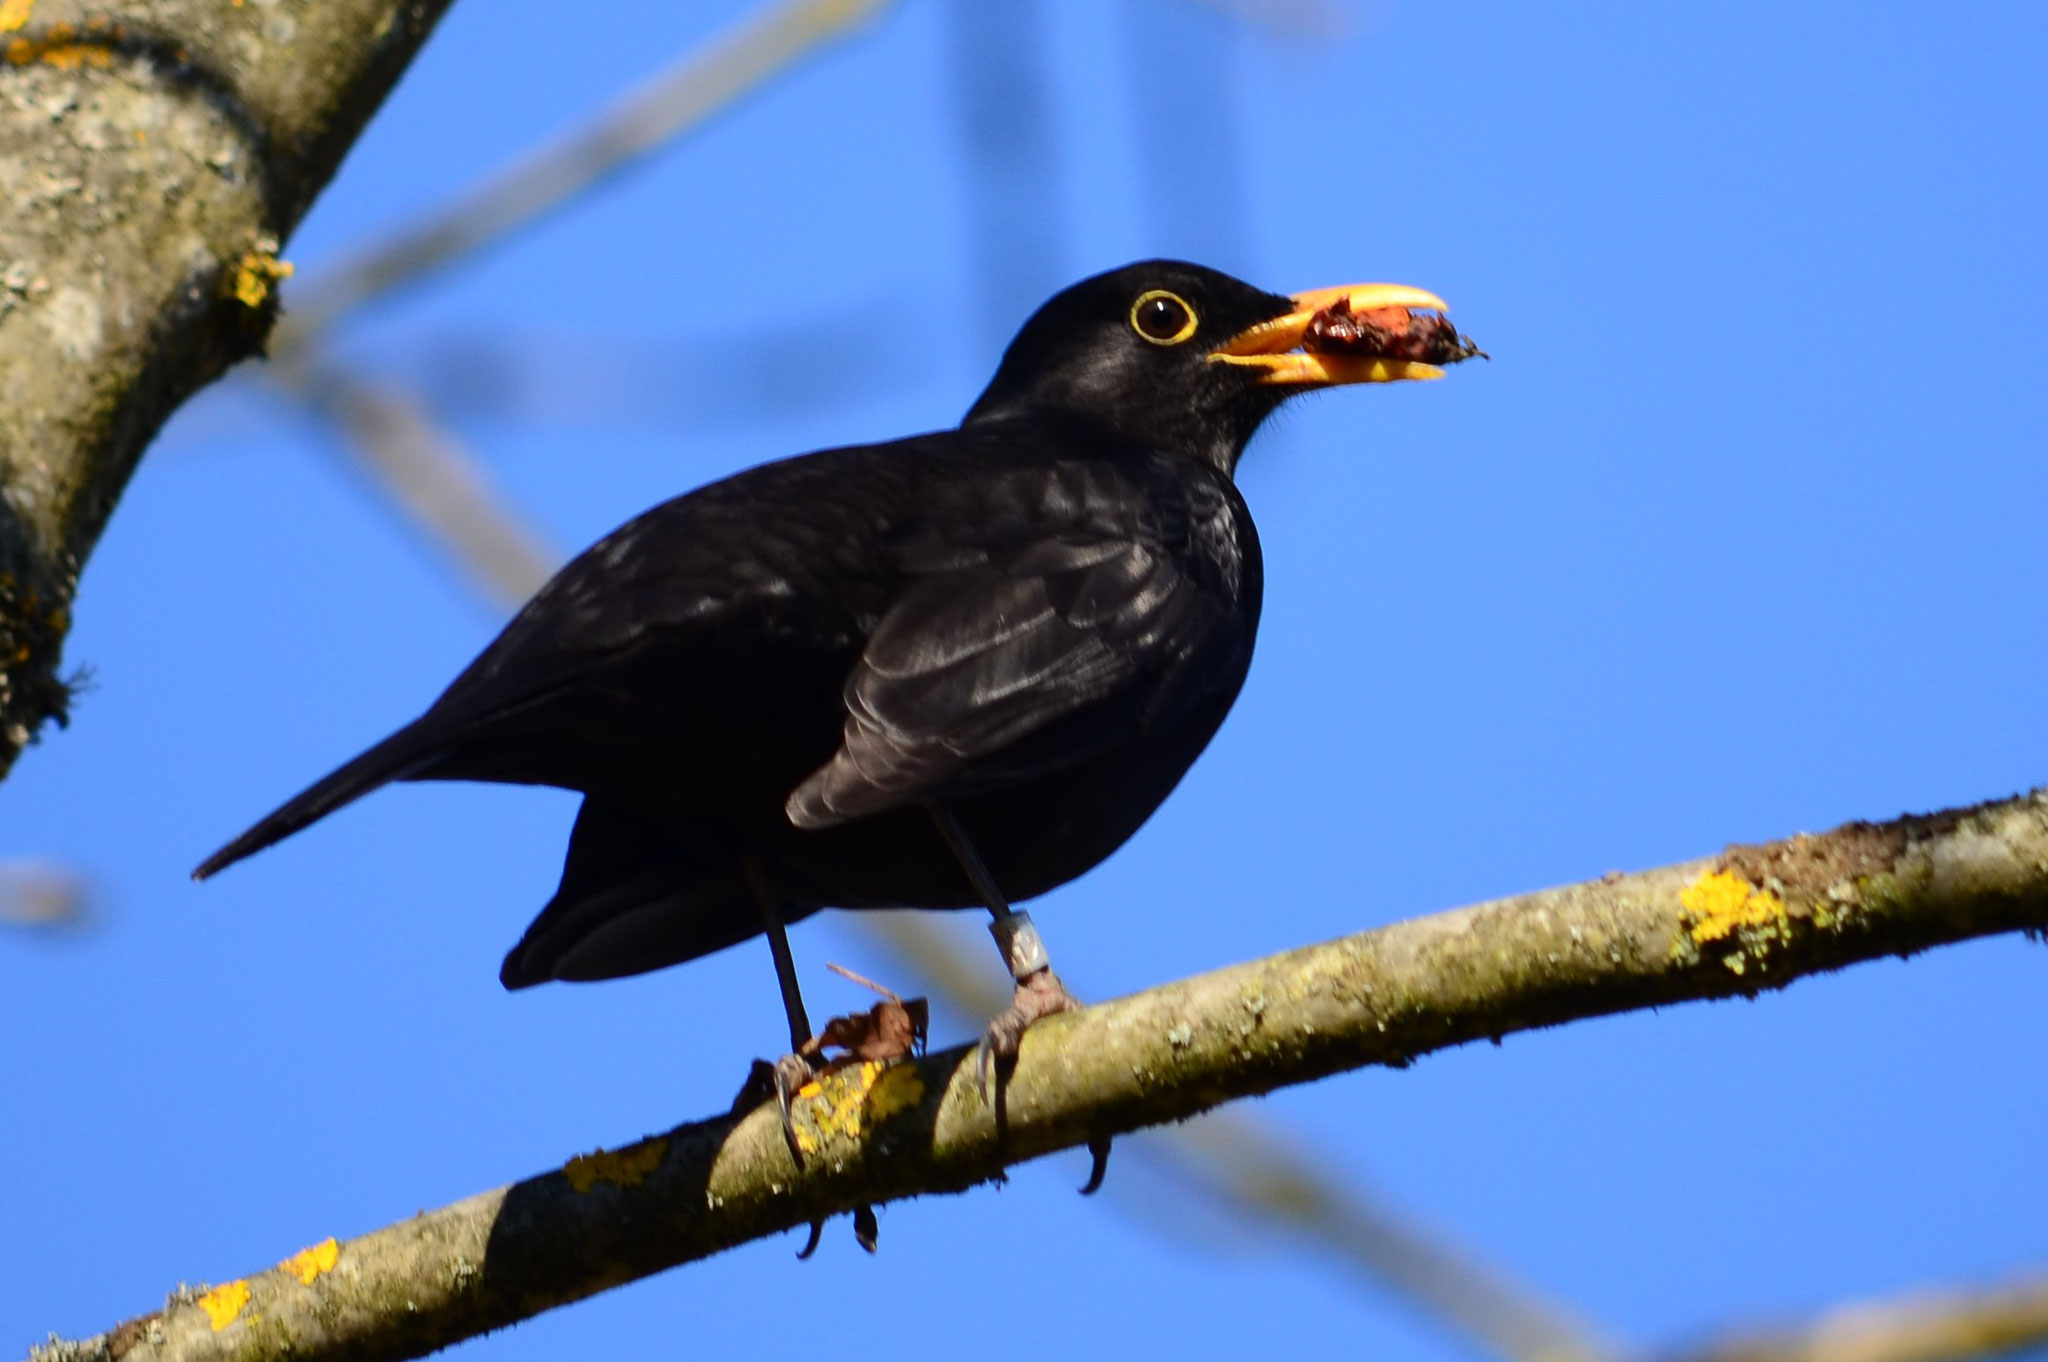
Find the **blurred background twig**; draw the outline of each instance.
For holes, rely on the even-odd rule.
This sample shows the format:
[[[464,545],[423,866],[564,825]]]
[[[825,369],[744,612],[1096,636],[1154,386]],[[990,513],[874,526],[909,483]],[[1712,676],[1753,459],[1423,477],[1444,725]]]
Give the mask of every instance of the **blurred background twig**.
[[[2010,1355],[2048,1350],[2048,1272],[2039,1272],[1993,1287],[1907,1293],[1894,1298],[1841,1305],[1806,1323],[1737,1330],[1699,1349],[1665,1354],[1665,1362],[1944,1362],[1948,1359]]]
[[[26,858],[0,859],[0,925],[39,932],[73,932],[91,926],[94,920],[92,889],[87,877],[72,867],[45,860]]]
[[[878,14],[893,0],[790,0],[772,7],[683,58],[594,119],[534,153],[422,221],[364,249],[295,292],[291,309],[272,337],[273,352],[283,357],[305,346],[347,312],[503,238],[552,211],[740,99],[826,43]]]

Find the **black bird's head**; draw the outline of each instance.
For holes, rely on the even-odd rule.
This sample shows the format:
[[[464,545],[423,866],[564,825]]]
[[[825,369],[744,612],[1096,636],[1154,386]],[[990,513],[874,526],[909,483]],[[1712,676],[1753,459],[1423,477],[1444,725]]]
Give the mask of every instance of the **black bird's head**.
[[[1318,290],[1290,297],[1263,291],[1218,271],[1183,262],[1155,259],[1091,277],[1054,296],[1025,323],[963,425],[1051,410],[1089,416],[1147,444],[1184,451],[1230,475],[1251,435],[1281,402],[1297,393],[1342,384],[1440,377],[1442,364],[1479,353],[1434,315],[1429,321],[1451,344],[1422,342],[1342,325],[1389,308],[1441,314],[1446,305],[1432,294],[1400,285],[1370,284]]]

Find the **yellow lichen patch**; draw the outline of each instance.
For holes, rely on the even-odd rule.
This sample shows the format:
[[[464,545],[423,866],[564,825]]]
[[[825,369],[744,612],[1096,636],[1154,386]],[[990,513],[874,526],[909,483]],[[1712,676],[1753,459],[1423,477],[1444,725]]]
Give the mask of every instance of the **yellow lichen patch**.
[[[58,69],[73,70],[85,66],[106,70],[112,63],[112,55],[105,47],[76,43],[63,43],[46,46],[39,54],[42,64]]]
[[[10,39],[0,51],[0,59],[13,66],[24,66],[37,62],[60,69],[75,69],[86,64],[102,70],[112,65],[112,53],[106,47],[89,42],[72,41],[72,27],[61,24],[54,26],[47,38],[39,39],[20,37]]]
[[[250,1298],[250,1288],[245,1280],[235,1280],[214,1288],[198,1298],[197,1303],[208,1315],[213,1332],[220,1332],[234,1322]]]
[[[282,1263],[280,1267],[296,1276],[304,1285],[310,1285],[317,1277],[333,1268],[338,1260],[339,1248],[337,1239],[330,1237],[320,1243],[305,1249]]]
[[[908,1065],[888,1067],[872,1088],[866,1106],[866,1119],[873,1123],[879,1123],[900,1112],[916,1107],[925,1097],[925,1087],[915,1068]]]
[[[25,26],[34,7],[35,0],[0,0],[0,32],[12,32]]]
[[[60,69],[75,69],[86,64],[103,70],[111,66],[113,53],[104,45],[104,35],[119,31],[99,20],[87,24],[82,33],[78,26],[65,22],[55,23],[39,38],[20,37],[10,40],[0,54],[8,64],[20,66],[38,62]],[[17,12],[8,8],[14,0],[0,0],[0,17]],[[24,23],[32,5],[22,5],[18,12]],[[0,22],[0,34],[21,25]]]
[[[587,1193],[600,1182],[622,1187],[637,1186],[660,1165],[668,1144],[666,1138],[649,1138],[617,1151],[598,1150],[572,1158],[563,1168],[564,1174],[578,1193]]]
[[[817,1154],[827,1139],[835,1135],[857,1140],[867,1130],[899,1112],[915,1107],[925,1096],[925,1086],[913,1065],[867,1061],[833,1070],[804,1087],[797,1096],[806,1100],[793,1115],[798,1147],[806,1154]]]
[[[1724,870],[1704,873],[1681,893],[1681,906],[1691,920],[1689,928],[1693,941],[1702,944],[1726,938],[1741,928],[1782,924],[1786,917],[1786,904],[1774,891],[1756,889],[1741,877]]]
[[[295,272],[294,264],[277,258],[272,247],[260,245],[244,255],[233,283],[233,293],[237,300],[252,309],[261,306],[268,297],[273,283],[292,276]]]

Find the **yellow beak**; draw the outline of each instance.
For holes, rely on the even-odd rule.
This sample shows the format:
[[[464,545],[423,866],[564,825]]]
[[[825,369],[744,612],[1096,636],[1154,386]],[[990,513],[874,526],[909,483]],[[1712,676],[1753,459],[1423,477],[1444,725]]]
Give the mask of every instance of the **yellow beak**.
[[[1258,324],[1229,339],[1208,356],[1215,361],[1264,370],[1257,382],[1298,386],[1319,386],[1441,378],[1446,369],[1434,363],[1360,353],[1300,351],[1317,316],[1345,305],[1353,315],[1388,308],[1447,313],[1447,304],[1433,293],[1408,286],[1384,283],[1351,285],[1312,290],[1292,296],[1293,310],[1282,316]]]

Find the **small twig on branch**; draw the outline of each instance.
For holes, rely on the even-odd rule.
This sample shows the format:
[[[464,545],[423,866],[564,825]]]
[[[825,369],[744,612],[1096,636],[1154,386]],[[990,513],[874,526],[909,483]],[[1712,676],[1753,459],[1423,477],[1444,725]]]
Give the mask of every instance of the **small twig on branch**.
[[[1809,1325],[1735,1333],[1699,1349],[1666,1354],[1665,1362],[1944,1362],[1948,1359],[1992,1356],[2048,1347],[2048,1271],[1990,1289],[1919,1294],[1834,1308]]]
[[[921,1194],[965,1190],[1029,1159],[1365,1064],[1399,1066],[1446,1046],[1619,1011],[1771,990],[1813,973],[2000,932],[2048,929],[2048,790],[1963,810],[1731,850],[1715,858],[1479,904],[1238,965],[1042,1022],[1026,1034],[1000,1131],[976,1084],[969,1047],[900,1063],[848,1066],[799,1098],[794,1114],[804,1165],[794,1163],[772,1104],[683,1126],[347,1242],[324,1241],[274,1268],[224,1285],[81,1344],[57,1344],[49,1358],[409,1358],[651,1273],[859,1207]]]
[[[891,0],[788,0],[686,55],[641,88],[619,100],[592,122],[549,144],[444,209],[316,277],[293,293],[291,310],[276,330],[273,353],[283,357],[302,349],[343,314],[532,223],[746,95],[829,40],[842,36],[883,8]]]

